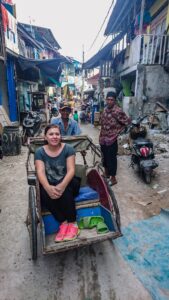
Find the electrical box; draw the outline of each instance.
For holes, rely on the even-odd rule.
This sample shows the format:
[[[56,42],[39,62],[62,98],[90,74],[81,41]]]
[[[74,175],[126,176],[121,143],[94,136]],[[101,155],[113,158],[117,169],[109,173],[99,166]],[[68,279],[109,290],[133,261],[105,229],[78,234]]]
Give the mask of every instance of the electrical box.
[[[44,92],[33,92],[29,94],[31,95],[31,101],[32,111],[38,111],[42,114],[43,123],[46,123],[46,125],[49,121],[49,112],[48,107],[47,94]]]

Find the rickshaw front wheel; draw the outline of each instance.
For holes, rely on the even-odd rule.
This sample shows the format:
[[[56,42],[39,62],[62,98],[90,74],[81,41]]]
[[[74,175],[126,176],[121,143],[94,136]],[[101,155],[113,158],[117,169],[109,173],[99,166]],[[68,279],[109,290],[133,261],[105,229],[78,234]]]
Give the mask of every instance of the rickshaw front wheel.
[[[34,188],[35,187],[31,186],[29,188],[29,199],[28,208],[27,225],[30,236],[30,242],[32,258],[34,260],[38,259],[37,258],[37,228],[38,220],[36,210],[35,197],[35,193]]]
[[[116,222],[119,232],[121,232],[121,226],[120,213],[117,201],[114,193],[108,182],[106,178],[104,178],[104,181],[107,187],[109,194],[110,195],[113,207],[113,212],[112,212],[114,215]]]

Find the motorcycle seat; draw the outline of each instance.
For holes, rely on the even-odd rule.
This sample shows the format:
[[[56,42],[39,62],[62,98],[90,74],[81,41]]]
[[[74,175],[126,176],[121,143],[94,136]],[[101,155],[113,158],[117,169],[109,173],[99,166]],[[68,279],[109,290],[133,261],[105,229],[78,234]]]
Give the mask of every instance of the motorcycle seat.
[[[141,147],[143,146],[152,147],[153,147],[153,143],[149,140],[148,139],[138,138],[140,139],[136,139],[133,144],[134,145]]]

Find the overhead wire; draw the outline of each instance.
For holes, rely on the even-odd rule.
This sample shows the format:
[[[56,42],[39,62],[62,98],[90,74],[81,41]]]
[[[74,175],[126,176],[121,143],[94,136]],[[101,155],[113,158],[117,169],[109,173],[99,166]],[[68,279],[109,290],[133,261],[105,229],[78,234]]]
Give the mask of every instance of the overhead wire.
[[[99,52],[103,49],[103,45],[104,47],[106,40],[110,37],[108,36],[107,35],[101,46],[98,52]],[[117,1],[118,0],[113,0],[110,8],[109,7],[109,12],[112,7],[114,3],[114,5],[115,5]],[[109,54],[110,54],[112,50],[111,48]],[[113,27],[113,23],[111,27],[112,29]]]
[[[112,0],[112,2],[105,17],[103,22],[94,40],[87,52],[89,52],[91,50],[95,43],[103,27],[108,16],[113,5],[115,0]]]
[[[99,50],[100,52],[101,50],[105,44],[105,43],[109,36],[107,36],[103,42]]]
[[[106,40],[109,38],[109,35],[107,35],[100,48],[99,51],[101,51],[101,50],[105,44]],[[111,27],[112,29],[113,25],[113,23]],[[116,5],[116,0],[115,3]],[[114,4],[114,1],[113,2]]]

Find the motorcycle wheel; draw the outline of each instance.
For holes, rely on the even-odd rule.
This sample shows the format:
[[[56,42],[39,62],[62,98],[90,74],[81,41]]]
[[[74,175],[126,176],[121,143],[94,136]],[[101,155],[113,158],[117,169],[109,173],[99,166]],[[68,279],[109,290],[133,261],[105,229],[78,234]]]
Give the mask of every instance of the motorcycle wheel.
[[[149,184],[151,183],[151,173],[144,173],[144,178],[146,183]]]
[[[25,146],[27,145],[27,142],[28,138],[26,134],[26,130],[23,130],[21,139],[22,141],[22,145]]]
[[[42,131],[42,124],[41,124],[38,130],[36,130],[38,131],[34,133],[34,136],[37,137],[41,135]]]
[[[47,116],[45,112],[41,111],[40,110],[39,114],[41,118],[43,124],[47,124]]]

